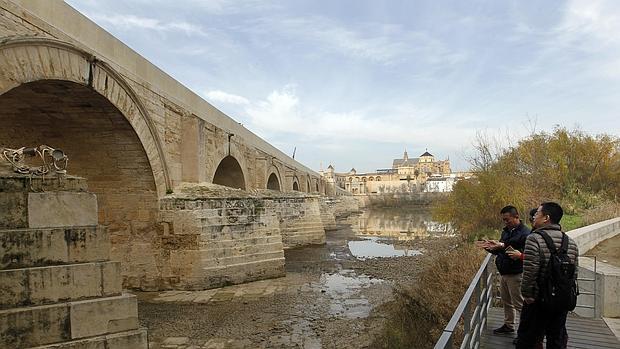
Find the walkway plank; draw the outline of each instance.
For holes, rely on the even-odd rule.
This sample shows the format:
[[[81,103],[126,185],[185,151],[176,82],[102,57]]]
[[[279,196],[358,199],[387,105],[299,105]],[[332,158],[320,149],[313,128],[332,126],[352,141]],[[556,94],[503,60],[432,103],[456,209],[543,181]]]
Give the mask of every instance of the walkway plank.
[[[568,316],[566,326],[569,336],[568,349],[620,349],[620,342],[602,319],[583,318],[576,316]],[[482,343],[482,348],[488,349],[501,348],[513,348],[512,342],[516,335],[496,335],[492,333],[492,329],[500,327],[503,323],[503,309],[494,307],[489,309],[488,321],[488,325],[483,334]]]

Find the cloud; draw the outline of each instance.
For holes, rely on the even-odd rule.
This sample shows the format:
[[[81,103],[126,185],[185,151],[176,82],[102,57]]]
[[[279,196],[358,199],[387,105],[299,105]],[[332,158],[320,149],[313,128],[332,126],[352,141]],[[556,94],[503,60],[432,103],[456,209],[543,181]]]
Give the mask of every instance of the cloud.
[[[318,111],[304,108],[292,87],[287,86],[282,89],[273,91],[263,100],[251,103],[244,109],[249,118],[249,128],[260,134],[279,136],[286,135],[292,135],[308,140],[314,140],[318,142],[333,142],[336,138],[340,141],[356,141],[390,143],[408,143],[417,142],[423,144],[434,144],[440,142],[450,143],[455,139],[476,135],[471,118],[464,118],[460,121],[450,120],[444,122],[427,123],[420,127],[422,117],[410,114],[413,112],[420,113],[420,109],[413,109],[397,111],[391,115],[384,115],[380,118],[359,110],[344,112]]]
[[[587,35],[598,40],[601,44],[616,44],[620,43],[620,39],[617,34],[620,32],[620,5],[617,1],[601,0],[574,0],[569,2],[563,22],[559,25],[558,30],[564,33],[574,35]]]
[[[306,42],[317,50],[340,53],[348,56],[383,64],[405,63],[409,59],[415,58],[433,64],[455,64],[467,58],[467,53],[450,49],[447,45],[426,32],[405,30],[399,25],[372,22],[344,25],[327,17],[314,15],[305,17],[263,17],[256,20],[254,24],[240,29],[253,33],[258,33],[287,36],[301,42]]]
[[[96,14],[91,16],[96,22],[103,23],[107,23],[113,26],[124,29],[134,29],[136,28],[150,30],[161,32],[182,32],[188,36],[195,35],[206,36],[206,32],[200,26],[184,21],[176,21],[164,22],[154,18],[144,17],[132,15],[117,14],[109,15]]]
[[[196,9],[207,14],[218,15],[231,15],[243,13],[250,13],[268,10],[273,10],[277,6],[269,1],[261,0],[177,0],[173,2],[169,0],[133,0],[133,2],[140,3],[153,8],[161,8],[172,9],[185,8]]]
[[[242,96],[237,95],[218,90],[214,90],[210,91],[204,92],[204,96],[210,101],[220,102],[225,103],[239,105],[246,105],[250,103],[249,100]]]

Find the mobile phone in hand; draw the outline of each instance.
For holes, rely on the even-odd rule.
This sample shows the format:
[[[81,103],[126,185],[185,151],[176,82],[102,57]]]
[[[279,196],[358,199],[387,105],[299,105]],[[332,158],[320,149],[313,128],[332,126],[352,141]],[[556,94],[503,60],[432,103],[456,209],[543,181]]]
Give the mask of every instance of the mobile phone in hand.
[[[505,250],[508,251],[515,251],[515,250],[512,246],[508,245],[510,246],[507,246]]]

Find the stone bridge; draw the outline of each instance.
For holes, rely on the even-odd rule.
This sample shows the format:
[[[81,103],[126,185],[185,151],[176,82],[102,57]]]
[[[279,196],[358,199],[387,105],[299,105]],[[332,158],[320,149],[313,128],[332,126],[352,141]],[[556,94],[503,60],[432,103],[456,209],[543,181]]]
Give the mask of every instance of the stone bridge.
[[[122,262],[124,287],[148,289],[206,288],[282,275],[284,271],[284,248],[324,242],[324,224],[334,224],[328,203],[320,198],[326,189],[320,175],[281,152],[202,99],[62,1],[56,0],[0,0],[0,146],[14,148],[46,144],[63,150],[69,155],[69,173],[87,178],[90,191],[97,195],[99,220],[110,232],[113,258]]]

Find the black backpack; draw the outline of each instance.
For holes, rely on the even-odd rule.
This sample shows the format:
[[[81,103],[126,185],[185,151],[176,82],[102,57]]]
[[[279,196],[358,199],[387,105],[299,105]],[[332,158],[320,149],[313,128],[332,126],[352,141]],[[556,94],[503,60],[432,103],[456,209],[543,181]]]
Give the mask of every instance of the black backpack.
[[[562,231],[562,243],[559,251],[557,250],[551,237],[545,231],[535,231],[543,237],[548,248],[551,253],[549,260],[546,266],[546,271],[539,274],[538,285],[539,289],[538,298],[542,305],[549,311],[571,311],[575,309],[577,300],[578,290],[576,279],[576,268],[575,264],[568,255],[568,237]]]

